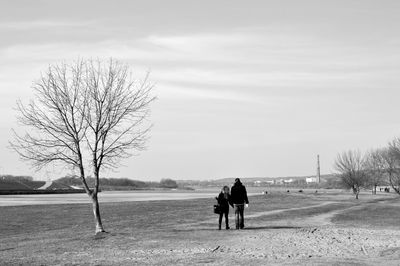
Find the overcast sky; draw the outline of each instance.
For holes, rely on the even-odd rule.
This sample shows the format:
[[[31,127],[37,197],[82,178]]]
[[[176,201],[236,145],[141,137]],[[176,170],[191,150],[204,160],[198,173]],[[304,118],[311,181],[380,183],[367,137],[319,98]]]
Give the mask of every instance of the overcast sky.
[[[44,173],[36,173],[7,148],[12,129],[17,127],[14,108],[17,98],[26,100],[32,97],[31,84],[49,64],[85,57],[106,58],[113,57],[128,63],[139,77],[147,70],[151,70],[151,78],[156,84],[155,93],[159,99],[153,104],[151,120],[154,124],[147,150],[123,162],[126,166],[106,175],[148,180],[155,180],[166,177],[184,179],[210,179],[223,177],[311,175],[315,173],[316,157],[320,153],[322,173],[330,173],[337,153],[347,149],[357,148],[364,150],[385,145],[392,137],[400,135],[400,1],[337,1],[265,1],[191,1],[187,0],[133,1],[22,1],[0,1],[0,174],[27,174],[44,179]],[[57,177],[64,174],[60,169],[48,168]]]

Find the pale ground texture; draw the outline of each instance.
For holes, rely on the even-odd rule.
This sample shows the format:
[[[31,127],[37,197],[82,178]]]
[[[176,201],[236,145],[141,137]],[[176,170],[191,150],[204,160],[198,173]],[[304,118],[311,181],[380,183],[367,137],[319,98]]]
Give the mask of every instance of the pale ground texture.
[[[218,265],[400,265],[400,200],[395,194],[370,195],[364,192],[357,201],[348,193],[283,192],[274,191],[270,194],[250,197],[250,206],[246,211],[246,230],[217,230],[217,217],[212,214],[213,199],[114,203],[104,203],[102,206],[104,222],[110,233],[94,237],[90,206],[78,204],[68,205],[1,207],[0,228],[1,232],[0,255],[1,265],[195,265],[199,264]],[[233,214],[231,209],[231,227],[234,227]]]

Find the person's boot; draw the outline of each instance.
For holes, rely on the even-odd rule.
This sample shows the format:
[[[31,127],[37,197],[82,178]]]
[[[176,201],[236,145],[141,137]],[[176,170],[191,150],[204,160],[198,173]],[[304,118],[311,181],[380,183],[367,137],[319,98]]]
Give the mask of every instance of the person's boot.
[[[226,230],[229,230],[230,229],[229,225],[226,225]]]
[[[221,230],[221,224],[219,224],[218,230]]]

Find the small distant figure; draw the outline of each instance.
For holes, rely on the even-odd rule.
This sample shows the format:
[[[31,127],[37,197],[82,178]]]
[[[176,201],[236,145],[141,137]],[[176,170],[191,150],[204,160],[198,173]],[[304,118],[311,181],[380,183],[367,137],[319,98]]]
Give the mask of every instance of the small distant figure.
[[[221,191],[218,197],[217,198],[218,203],[220,207],[219,220],[219,230],[221,230],[222,219],[224,215],[225,217],[226,230],[230,229],[229,224],[229,217],[228,219],[229,213],[229,205],[233,206],[230,193],[229,192],[229,188],[228,186],[224,186]]]
[[[288,193],[290,193],[290,190],[285,191]]]
[[[300,188],[299,193],[303,193],[303,190],[301,189]]]
[[[236,178],[234,184],[231,189],[231,197],[235,212],[235,217],[236,229],[243,229],[244,227],[244,209],[246,206],[247,208],[249,203],[246,189],[244,185],[241,182],[239,178]]]
[[[268,193],[268,191],[265,191],[264,194],[267,195]]]
[[[315,193],[316,195],[318,192],[318,190],[316,190]]]

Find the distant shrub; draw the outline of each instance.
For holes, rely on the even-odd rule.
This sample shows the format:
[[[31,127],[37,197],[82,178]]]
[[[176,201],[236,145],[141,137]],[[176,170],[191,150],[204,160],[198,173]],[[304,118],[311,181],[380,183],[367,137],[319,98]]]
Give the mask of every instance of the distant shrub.
[[[101,178],[100,181],[101,185],[116,186],[122,186],[139,188],[143,188],[148,187],[147,183],[146,182],[134,180],[126,178]]]
[[[62,177],[54,181],[67,185],[72,186],[82,186],[82,183],[79,177],[73,176],[64,176],[66,177]]]
[[[323,184],[324,189],[325,188],[330,189],[340,189],[344,188],[344,186],[342,182],[339,177],[333,177],[329,179]]]
[[[177,182],[171,179],[162,179],[160,182],[160,187],[163,188],[178,188],[178,186]]]

